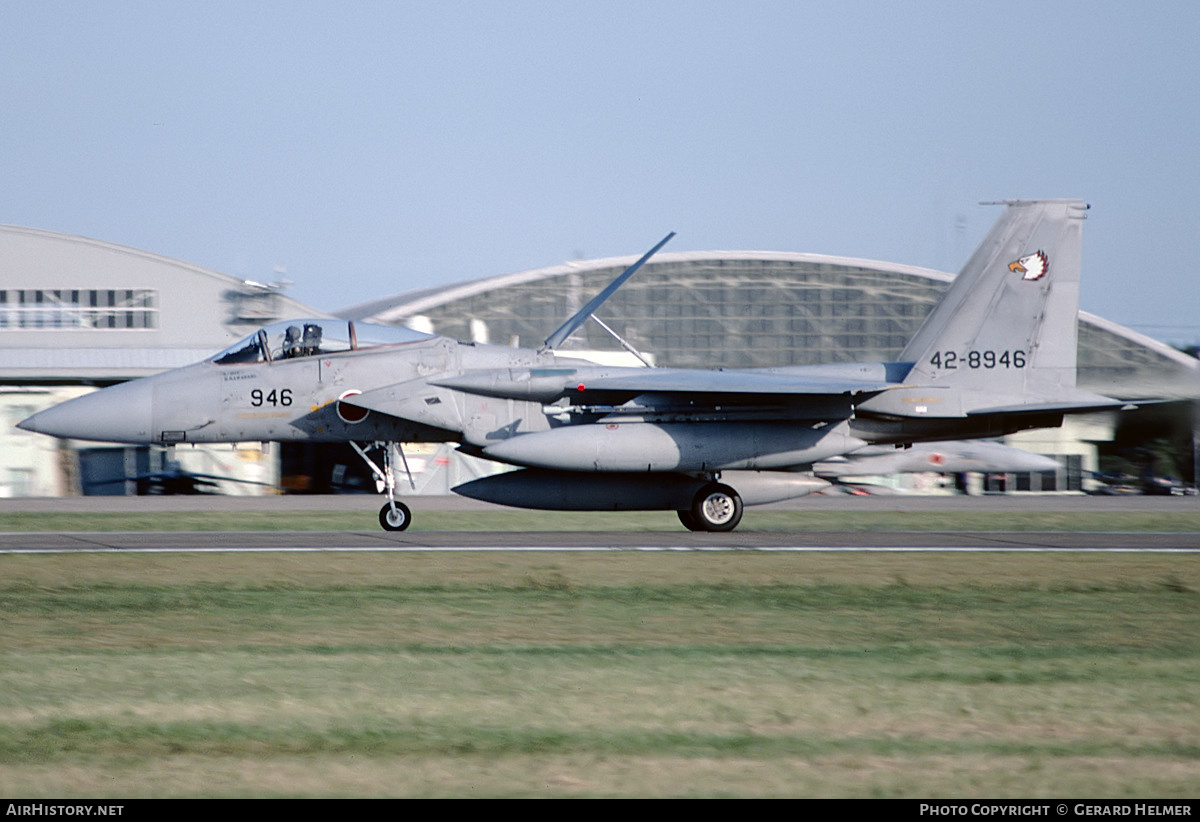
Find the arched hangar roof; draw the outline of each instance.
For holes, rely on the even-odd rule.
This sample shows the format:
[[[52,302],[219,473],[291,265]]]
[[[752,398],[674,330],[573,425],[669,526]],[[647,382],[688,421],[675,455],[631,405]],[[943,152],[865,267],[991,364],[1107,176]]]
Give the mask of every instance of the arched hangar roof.
[[[651,354],[659,366],[748,367],[895,359],[954,276],[946,272],[882,261],[804,253],[742,251],[668,252],[656,255],[601,308],[599,316],[638,349]],[[575,262],[405,293],[344,309],[337,315],[350,319],[410,326],[467,340],[536,345],[637,258],[632,256]],[[1162,343],[1094,315],[1079,312],[1079,384],[1085,388],[1124,397],[1200,395],[1200,363]],[[617,344],[592,322],[574,335],[571,343],[585,349],[616,349]]]

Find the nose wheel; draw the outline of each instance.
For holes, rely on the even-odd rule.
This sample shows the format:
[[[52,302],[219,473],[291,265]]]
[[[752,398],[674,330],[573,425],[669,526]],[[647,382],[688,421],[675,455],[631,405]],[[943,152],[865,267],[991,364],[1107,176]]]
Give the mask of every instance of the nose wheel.
[[[379,521],[383,529],[389,531],[403,531],[408,527],[412,519],[410,509],[402,502],[393,500],[381,508],[379,514]]]
[[[350,444],[369,467],[375,475],[379,490],[386,494],[388,502],[380,509],[379,520],[381,527],[388,531],[402,531],[408,528],[412,520],[411,510],[405,504],[397,500],[395,495],[396,483],[393,467],[393,451],[394,443],[378,442],[370,444],[365,448],[352,440]],[[383,455],[383,468],[376,464],[371,458],[367,451],[381,448]],[[397,448],[410,483],[415,488],[403,451]]]

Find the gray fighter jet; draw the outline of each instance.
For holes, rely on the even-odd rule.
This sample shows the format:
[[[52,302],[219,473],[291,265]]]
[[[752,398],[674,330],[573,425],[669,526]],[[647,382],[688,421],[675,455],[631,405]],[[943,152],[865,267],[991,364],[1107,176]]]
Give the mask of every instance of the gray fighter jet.
[[[667,236],[534,350],[476,344],[399,328],[331,320],[300,320],[269,325],[204,362],[101,390],[30,416],[19,427],[63,438],[158,444],[270,441],[350,442],[371,467],[388,499],[378,517],[384,529],[403,530],[412,521],[409,509],[396,498],[397,474],[406,466],[400,442],[455,442],[466,453],[519,468],[457,486],[461,495],[514,506],[559,510],[675,510],[689,530],[730,531],[739,524],[744,506],[797,497],[828,486],[811,472],[812,464],[874,445],[905,446],[915,442],[993,437],[1025,429],[1059,426],[1065,414],[1120,408],[1124,403],[1075,388],[1076,328],[1084,203],[1076,200],[1005,200],[1005,211],[896,362],[724,370],[607,367],[564,356],[556,350],[607,298],[674,235]]]
[[[1052,458],[987,440],[968,440],[942,443],[918,443],[909,448],[899,449],[888,446],[867,446],[851,454],[816,463],[812,468],[818,477],[840,479],[846,477],[878,476],[906,473],[938,473],[943,474],[1033,472],[1056,471],[1060,464]]]

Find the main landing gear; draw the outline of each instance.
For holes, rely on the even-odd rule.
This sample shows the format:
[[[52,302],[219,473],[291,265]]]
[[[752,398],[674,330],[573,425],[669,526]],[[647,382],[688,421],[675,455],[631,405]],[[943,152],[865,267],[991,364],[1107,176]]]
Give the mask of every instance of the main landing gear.
[[[690,509],[677,511],[681,523],[691,531],[726,532],[734,530],[741,521],[743,510],[742,500],[735,490],[727,486],[713,482],[701,488],[694,497]]]
[[[379,521],[382,528],[389,531],[402,531],[408,528],[412,520],[411,510],[402,502],[395,498],[395,474],[393,468],[393,449],[398,452],[411,485],[415,488],[403,451],[394,443],[384,442],[373,442],[365,448],[354,442],[349,443],[376,475],[377,484],[387,497],[388,501],[379,511]],[[383,466],[381,469],[371,458],[367,452],[377,448],[383,450]]]

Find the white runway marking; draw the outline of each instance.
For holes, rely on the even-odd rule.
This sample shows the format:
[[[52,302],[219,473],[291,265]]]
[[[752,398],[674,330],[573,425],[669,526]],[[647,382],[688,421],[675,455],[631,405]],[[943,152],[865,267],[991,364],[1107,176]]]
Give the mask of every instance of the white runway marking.
[[[522,547],[500,546],[389,546],[367,547],[248,547],[145,547],[133,548],[105,547],[0,549],[0,554],[150,553],[155,554],[196,553],[381,553],[523,552],[602,553],[658,552],[700,553],[1011,553],[1113,554],[1118,553],[1157,554],[1200,554],[1200,548],[1110,547],[1098,548],[1076,547],[890,547],[800,546],[796,547],[690,546],[538,546]]]

